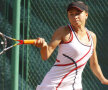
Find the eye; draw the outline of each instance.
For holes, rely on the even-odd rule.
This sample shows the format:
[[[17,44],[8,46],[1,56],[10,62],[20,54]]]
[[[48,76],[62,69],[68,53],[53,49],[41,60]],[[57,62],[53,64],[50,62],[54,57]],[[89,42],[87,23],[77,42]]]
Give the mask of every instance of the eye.
[[[72,16],[75,14],[71,13],[69,14]]]
[[[82,12],[77,12],[76,15],[80,15],[81,13]]]

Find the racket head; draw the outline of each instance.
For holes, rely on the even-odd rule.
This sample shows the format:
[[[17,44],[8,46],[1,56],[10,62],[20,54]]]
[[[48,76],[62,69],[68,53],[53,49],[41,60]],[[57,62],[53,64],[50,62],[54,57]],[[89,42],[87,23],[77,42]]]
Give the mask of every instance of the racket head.
[[[6,46],[7,48],[7,41],[4,34],[0,32],[0,55],[4,53],[5,51]]]

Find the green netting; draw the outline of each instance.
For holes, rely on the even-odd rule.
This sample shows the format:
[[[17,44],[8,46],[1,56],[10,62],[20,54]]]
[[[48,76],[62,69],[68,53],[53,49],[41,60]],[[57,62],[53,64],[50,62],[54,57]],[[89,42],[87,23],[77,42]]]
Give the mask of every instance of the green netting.
[[[47,42],[49,42],[53,33],[59,26],[66,25],[69,23],[68,21],[66,9],[68,4],[73,1],[78,1],[76,0],[21,0],[21,21],[20,23],[21,29],[20,33],[21,39],[26,39],[30,38],[30,39],[34,38],[41,37],[45,38]],[[20,54],[19,75],[19,90],[35,90],[37,85],[40,84],[45,75],[49,70],[55,61],[55,60],[57,53],[57,49],[55,50],[53,54],[48,60],[49,61],[42,61],[41,58],[40,53],[40,49],[35,47],[36,46],[28,45],[23,45],[21,46],[20,47]],[[108,14],[107,16],[108,8],[108,1],[106,0],[81,0],[83,1],[89,5],[89,17],[87,21],[87,28],[96,33],[98,42],[97,43],[97,52],[99,60],[99,63],[102,69],[104,75],[108,78],[108,72],[107,68],[108,63],[107,59],[108,57],[107,53],[108,49],[107,44],[108,46],[108,39],[107,41],[108,35],[108,31],[107,33],[108,25]],[[12,24],[13,4],[13,0],[1,0],[0,11],[0,32],[2,32],[12,37],[14,34],[12,30]],[[0,90],[11,90],[11,75],[11,65],[12,67],[11,56],[11,50],[10,50],[4,54],[0,56]],[[91,71],[89,65],[89,61],[83,73],[83,90],[108,90],[108,86],[104,85],[101,84],[99,80],[95,77]]]
[[[30,38],[42,37],[44,38],[49,42],[51,37],[53,33],[59,26],[66,25],[69,23],[67,17],[66,9],[67,5],[71,2],[70,0],[66,1],[68,0],[49,0],[31,0],[30,15],[30,30],[29,35],[30,33]],[[105,31],[106,31],[104,26],[103,25],[104,21],[103,18],[107,18],[106,15],[107,10],[107,5],[106,1],[98,0],[92,0],[88,1],[82,0],[88,4],[90,9],[89,14],[89,18],[87,23],[87,27],[91,30],[95,32],[97,34],[98,42],[99,40],[97,48],[98,52],[99,62],[100,64],[104,73],[105,71],[106,73],[105,77],[106,75],[107,77],[107,71],[105,67],[102,65],[101,64],[107,62],[105,58],[106,56],[102,53],[106,53],[102,50],[105,45],[108,45],[104,43],[103,42],[103,36]],[[28,73],[29,71],[28,78],[28,83],[32,85],[35,88],[37,84],[40,84],[43,78],[47,72],[51,67],[53,64],[54,63],[57,52],[57,51],[54,52],[52,56],[48,61],[44,62],[42,61],[40,56],[39,49],[36,48],[31,46],[30,49],[33,48],[33,51],[31,51],[29,58],[29,68]],[[92,73],[89,67],[89,63],[88,63],[85,70],[83,74],[83,84],[84,90],[106,90],[107,88],[99,82],[99,81]],[[35,48],[36,50],[35,52],[34,50]],[[104,38],[105,40],[105,37]],[[36,69],[33,69],[34,68]]]

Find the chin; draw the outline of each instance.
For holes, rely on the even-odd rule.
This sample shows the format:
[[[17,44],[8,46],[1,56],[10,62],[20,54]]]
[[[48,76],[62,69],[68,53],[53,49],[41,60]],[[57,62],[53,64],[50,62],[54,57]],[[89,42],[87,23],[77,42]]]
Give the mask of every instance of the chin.
[[[79,24],[75,24],[74,27],[81,27],[81,25]]]

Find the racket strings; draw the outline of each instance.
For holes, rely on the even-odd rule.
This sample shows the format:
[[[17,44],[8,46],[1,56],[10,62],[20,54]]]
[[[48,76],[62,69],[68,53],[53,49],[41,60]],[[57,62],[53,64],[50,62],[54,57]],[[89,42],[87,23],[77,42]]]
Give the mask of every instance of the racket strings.
[[[2,33],[0,33],[0,54],[2,54],[7,45],[6,39]]]

